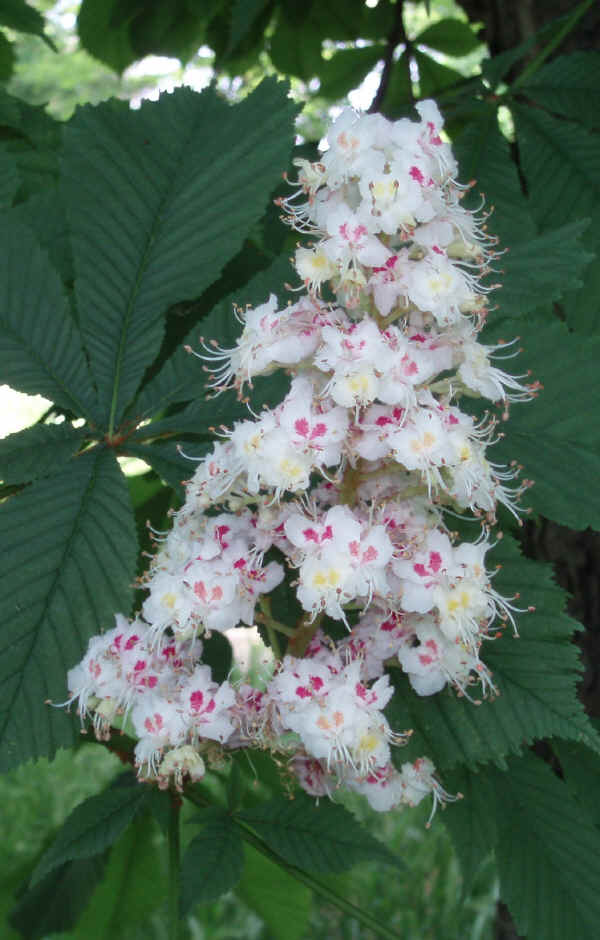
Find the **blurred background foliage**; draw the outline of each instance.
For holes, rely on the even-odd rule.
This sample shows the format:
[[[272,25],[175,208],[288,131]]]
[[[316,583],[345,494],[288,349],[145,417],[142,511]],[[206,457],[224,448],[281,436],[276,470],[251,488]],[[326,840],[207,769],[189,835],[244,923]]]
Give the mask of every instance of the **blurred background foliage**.
[[[414,3],[370,0],[170,0],[82,0],[0,1],[0,79],[9,95],[45,109],[55,120],[68,120],[77,105],[117,96],[138,108],[141,100],[184,83],[199,90],[212,81],[230,99],[242,98],[266,76],[276,74],[291,78],[293,96],[305,106],[298,124],[299,142],[312,154],[327,122],[345,104],[380,110],[392,119],[407,113],[417,98],[436,96],[447,116],[449,135],[454,136],[493,102],[499,125],[489,129],[502,134],[523,183],[511,112],[497,104],[513,82],[512,104],[520,102],[519,79],[546,48],[549,65],[560,54],[599,47],[600,11],[597,4],[552,0],[477,0],[459,5],[449,0]],[[484,857],[468,896],[440,814],[429,832],[424,827],[426,812],[370,818],[369,824],[407,863],[403,876],[367,863],[341,881],[339,888],[408,940],[508,940],[517,934],[506,910],[498,901],[498,878],[490,859]],[[0,914],[3,918],[14,905],[14,892],[68,813],[84,798],[101,789],[119,771],[119,760],[105,750],[85,743],[75,751],[19,768],[0,778],[0,800],[3,805]],[[555,562],[560,583],[572,593],[571,609],[587,627],[580,637],[586,669],[581,693],[590,714],[600,715],[599,681],[600,594],[594,585],[600,554],[597,537],[538,520],[525,528],[524,543],[531,555]],[[230,938],[369,938],[369,931],[325,903],[303,908],[296,924],[284,926],[281,911],[265,911],[243,883],[238,891],[192,912],[187,931],[194,940],[226,940]],[[163,360],[200,317],[254,272],[265,268],[295,237],[284,232],[272,207],[216,283],[198,300],[171,310]],[[146,518],[160,528],[175,498],[142,461],[129,462],[129,483],[143,547]],[[119,936],[161,939],[167,935],[158,895],[136,927],[126,915],[127,908],[137,911],[134,884],[119,898]],[[19,933],[6,924],[2,937],[66,938],[86,935],[60,930],[60,921],[28,919]],[[580,91],[578,119],[595,133],[600,117],[589,90],[595,79],[593,69]],[[154,825],[145,848],[159,878],[163,831]],[[14,416],[21,406],[5,396],[3,434],[14,430]],[[26,425],[50,405],[25,401]],[[559,82],[548,91],[547,106],[561,113]],[[599,290],[597,266],[587,274],[589,291]],[[598,246],[600,226],[592,225],[587,245]],[[366,818],[366,808],[357,804],[352,810]],[[555,312],[563,319],[566,310],[557,303]],[[577,307],[567,310],[577,321]]]

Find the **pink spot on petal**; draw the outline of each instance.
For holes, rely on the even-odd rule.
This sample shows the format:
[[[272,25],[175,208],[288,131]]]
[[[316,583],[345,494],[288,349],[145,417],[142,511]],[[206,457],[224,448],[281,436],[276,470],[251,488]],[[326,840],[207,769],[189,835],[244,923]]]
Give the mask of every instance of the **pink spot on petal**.
[[[305,418],[299,418],[294,423],[294,429],[300,436],[305,437],[309,434],[309,421]]]
[[[305,540],[314,542],[319,544],[319,538],[318,534],[314,528],[308,528],[303,530],[302,534]]]

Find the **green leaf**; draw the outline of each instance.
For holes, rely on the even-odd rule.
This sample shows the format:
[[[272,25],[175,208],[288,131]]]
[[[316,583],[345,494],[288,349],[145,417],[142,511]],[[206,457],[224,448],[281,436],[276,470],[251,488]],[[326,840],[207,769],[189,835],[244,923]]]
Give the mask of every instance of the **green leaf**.
[[[55,45],[44,33],[45,20],[41,13],[23,0],[2,0],[0,7],[0,24],[16,31],[36,35],[43,39],[53,51],[57,51]]]
[[[232,52],[246,36],[250,30],[254,22],[268,4],[270,0],[234,0],[231,15],[231,27],[229,39],[228,53]]]
[[[120,448],[119,453],[124,456],[136,457],[143,460],[170,486],[174,489],[179,497],[183,499],[184,493],[183,483],[191,478],[195,470],[196,464],[185,457],[179,451],[175,442],[167,442],[163,444],[145,444],[127,443]],[[194,456],[197,456],[200,449],[197,445],[193,445]]]
[[[595,826],[600,828],[600,808],[597,797],[598,791],[598,781],[600,777],[600,756],[588,747],[580,743],[569,741],[562,741],[552,740],[552,750],[558,758],[564,779],[571,793],[579,804],[593,821]]]
[[[82,0],[77,19],[77,31],[80,43],[86,51],[118,72],[122,71],[137,58],[130,41],[128,20],[123,18],[119,24],[115,23],[115,13],[121,0]]]
[[[239,288],[220,301],[200,324],[192,329],[181,345],[165,363],[159,373],[144,386],[128,414],[134,414],[136,423],[171,404],[205,397],[207,393],[207,376],[200,361],[186,352],[186,346],[197,350],[201,333],[207,342],[214,341],[223,348],[232,348],[242,331],[242,326],[234,314],[234,305],[243,309],[248,305],[257,306],[267,301],[271,293],[277,293],[281,307],[286,304],[286,293],[283,288],[284,282],[292,276],[291,262],[284,256],[279,256],[267,269],[258,273],[245,285]],[[212,401],[206,404],[207,421],[214,411],[216,405]],[[233,401],[235,393],[231,392],[224,398]]]
[[[91,394],[89,373],[82,349],[79,332],[70,314],[60,279],[29,229],[6,217],[0,221],[0,368],[4,382],[29,394],[39,394],[80,415],[90,415],[94,405]]]
[[[112,849],[103,879],[98,886],[73,935],[74,940],[129,940],[164,900],[167,885],[166,872],[161,871],[160,858],[162,846],[157,850],[154,826],[148,814],[144,813],[135,818]]]
[[[283,869],[265,857],[251,846],[244,844],[245,865],[242,877],[235,890],[237,895],[264,920],[267,927],[278,940],[302,940],[308,930],[312,899],[312,891],[292,877]]]
[[[31,888],[40,882],[46,875],[66,862],[100,855],[117,840],[134,817],[146,805],[147,789],[128,771],[126,785],[111,786],[103,792],[87,799],[74,809],[65,821],[55,841],[42,857],[31,877]]]
[[[80,110],[65,130],[65,187],[70,207],[79,317],[105,418],[111,431],[120,421],[147,368],[159,350],[164,328],[163,314],[174,303],[195,297],[217,278],[225,262],[238,251],[249,228],[261,214],[282,167],[287,165],[297,107],[287,98],[287,86],[268,78],[247,98],[232,107],[210,88],[199,95],[183,87],[155,102],[145,102],[136,113],[112,103]]]
[[[530,77],[520,91],[549,110],[592,127],[597,127],[600,123],[596,108],[592,106],[600,81],[600,53],[591,50],[574,52],[568,55],[560,56],[542,67]]]
[[[10,218],[27,226],[34,234],[43,250],[47,252],[50,261],[65,283],[70,283],[73,279],[73,264],[65,208],[56,186],[50,186],[43,191],[32,195],[27,199],[12,208]]]
[[[182,892],[181,901],[181,910],[184,915],[196,904],[214,900],[234,887],[240,880],[244,861],[242,840],[236,828],[228,817],[222,816],[207,821],[199,835],[192,840],[187,849],[182,862],[181,875]]]
[[[340,872],[360,862],[371,859],[398,866],[400,862],[384,845],[380,843],[344,808],[331,802],[324,802],[317,806],[313,800],[303,794],[298,794],[294,800],[278,798],[238,814],[238,818],[249,825],[270,848],[290,864],[310,872]]]
[[[577,648],[569,640],[579,625],[563,614],[565,595],[552,581],[550,567],[521,557],[514,541],[507,535],[488,557],[488,565],[502,563],[502,568],[494,579],[494,587],[503,597],[512,598],[518,593],[517,606],[535,605],[536,611],[519,616],[520,639],[515,638],[508,626],[501,637],[483,645],[481,657],[491,671],[500,695],[477,705],[446,690],[433,696],[419,697],[396,669],[390,672],[396,691],[385,712],[395,731],[414,730],[408,746],[394,751],[393,756],[396,763],[427,754],[441,772],[461,764],[471,767],[492,760],[502,764],[505,755],[519,752],[524,744],[538,738],[556,736],[584,741],[598,751],[600,743],[577,698],[576,685],[581,670]]]
[[[412,107],[412,83],[409,78],[406,60],[406,52],[402,52],[398,60],[393,66],[390,75],[390,80],[384,100],[384,112],[386,117],[393,120],[403,116],[407,116]]]
[[[589,211],[591,223],[585,233],[584,242],[585,248],[595,254],[595,261],[587,267],[582,278],[583,283],[581,289],[566,294],[561,303],[568,325],[577,332],[591,336],[600,334],[600,264],[598,260],[600,256],[600,203],[596,203]]]
[[[336,50],[331,58],[322,61],[318,75],[320,82],[318,95],[335,100],[342,98],[354,89],[358,87],[366,76],[385,55],[385,47],[380,44],[358,48]]]
[[[439,63],[430,56],[416,49],[415,54],[419,75],[419,89],[421,99],[437,95],[443,90],[464,81],[464,76],[460,73]]]
[[[63,470],[66,462],[78,449],[83,441],[85,433],[84,429],[76,429],[66,422],[59,425],[36,425],[10,435],[0,441],[0,479],[6,484],[28,482]]]
[[[379,2],[374,8],[362,3],[347,4],[347,0],[314,0],[307,12],[305,3],[299,4],[299,13],[300,25],[305,19],[323,39],[346,41],[354,41],[358,38],[379,40],[385,38],[390,34],[394,21],[394,6],[388,2]]]
[[[115,611],[129,613],[137,550],[135,530],[126,482],[112,453],[99,447],[69,463],[64,471],[31,486],[1,506],[1,574],[4,639],[0,653],[1,696],[0,701],[0,767],[5,770],[33,756],[51,756],[59,746],[70,746],[73,741],[73,725],[63,713],[43,704],[45,699],[66,700],[66,674],[82,657],[89,637],[112,625]]]
[[[77,923],[104,871],[106,863],[106,855],[67,863],[52,872],[31,890],[26,892],[19,900],[9,918],[10,922],[26,940],[45,940],[52,933],[69,930]]]
[[[562,322],[537,318],[528,322],[503,320],[494,327],[491,337],[499,335],[506,339],[519,335],[524,352],[518,359],[520,371],[527,367],[534,379],[542,383],[543,389],[534,401],[513,406],[505,436],[494,448],[494,462],[508,462],[515,459],[524,465],[523,477],[534,480],[535,484],[527,493],[525,500],[534,510],[551,519],[575,529],[600,528],[600,499],[596,482],[600,469],[600,436],[597,423],[600,395],[597,379],[597,364],[600,351],[600,337],[588,337],[570,334]]]
[[[499,263],[503,266],[500,276],[501,288],[492,298],[497,302],[500,315],[517,317],[561,298],[567,290],[583,286],[582,273],[595,256],[585,250],[580,237],[589,228],[589,219],[566,225],[525,242],[519,242]],[[498,214],[504,210],[498,207]]]
[[[481,202],[481,194],[485,199],[485,211],[493,211],[489,224],[490,232],[500,238],[500,248],[511,248],[513,244],[528,242],[536,236],[537,231],[528,202],[523,193],[516,165],[511,157],[508,140],[499,131],[497,109],[489,104],[477,108],[465,129],[453,143],[453,149],[459,164],[461,177],[464,181],[475,180],[476,184],[472,192],[465,196],[465,206],[476,210]]]
[[[13,73],[15,59],[14,46],[8,39],[4,33],[0,31],[0,81],[8,81]]]
[[[497,840],[497,828],[494,807],[496,796],[493,784],[485,770],[477,774],[471,773],[464,768],[459,768],[444,775],[443,785],[454,794],[461,793],[463,798],[452,805],[443,816],[443,821],[449,833],[459,860],[463,877],[465,893],[469,894],[481,864],[493,850]]]
[[[515,105],[513,109],[522,168],[525,175],[533,212],[541,228],[554,228],[569,221],[589,216],[591,207],[600,201],[600,137],[573,123],[547,114],[538,108]]]
[[[481,42],[468,23],[453,18],[445,18],[425,28],[413,41],[413,45],[425,45],[448,56],[457,57],[465,56],[480,46]]]
[[[499,835],[497,858],[501,882],[500,895],[508,905],[521,933],[539,940],[562,940],[566,937],[576,937],[580,940],[596,940],[600,916],[600,835],[585,812],[575,803],[567,788],[552,772],[548,766],[532,755],[527,755],[520,760],[510,760],[507,774],[497,775],[497,792],[496,813]]]
[[[312,78],[320,74],[324,61],[321,54],[322,34],[308,23],[300,25],[291,24],[284,18],[280,18],[274,33],[270,40],[268,51],[273,64],[278,71],[285,75],[294,75],[307,82]]]
[[[213,680],[219,683],[224,682],[229,676],[231,669],[233,657],[233,649],[230,640],[223,634],[215,631],[209,638],[203,639],[203,649],[202,660],[211,667]]]
[[[524,58],[533,46],[550,42],[562,29],[572,14],[569,13],[555,19],[548,23],[522,43],[491,58],[485,59],[481,62],[482,74],[493,90],[508,73],[514,64]]]
[[[16,161],[13,155],[4,150],[0,150],[0,209],[7,209],[12,205],[13,199],[19,186],[20,180]]]

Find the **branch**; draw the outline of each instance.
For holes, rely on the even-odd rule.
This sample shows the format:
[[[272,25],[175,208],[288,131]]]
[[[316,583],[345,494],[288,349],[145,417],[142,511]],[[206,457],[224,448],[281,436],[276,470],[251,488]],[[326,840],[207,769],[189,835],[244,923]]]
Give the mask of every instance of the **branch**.
[[[388,36],[383,68],[380,83],[374,98],[367,112],[372,113],[380,111],[384,99],[387,92],[391,76],[391,72],[394,65],[394,52],[399,43],[404,43],[406,51],[406,62],[405,66],[407,70],[409,100],[411,105],[415,104],[412,92],[412,85],[410,73],[410,53],[412,45],[407,36],[403,21],[403,2],[399,0],[395,6],[394,21],[390,32]]]

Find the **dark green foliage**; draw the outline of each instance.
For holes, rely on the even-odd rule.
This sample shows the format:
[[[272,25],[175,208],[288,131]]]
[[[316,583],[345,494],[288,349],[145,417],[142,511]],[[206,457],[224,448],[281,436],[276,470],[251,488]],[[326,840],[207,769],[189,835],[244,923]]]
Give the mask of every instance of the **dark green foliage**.
[[[51,933],[68,930],[76,924],[90,899],[104,872],[107,860],[107,852],[102,855],[72,862],[67,862],[47,875],[39,884],[22,895],[10,916],[10,924],[27,940],[43,940]]]
[[[55,425],[35,425],[23,431],[12,434],[0,441],[0,479],[6,484],[27,482],[50,475],[64,469],[64,465],[78,449],[84,440],[84,432],[66,423]]]
[[[283,798],[263,803],[251,810],[240,813],[238,818],[249,825],[270,847],[288,863],[310,872],[339,872],[351,867],[362,859],[371,858],[393,865],[401,864],[384,845],[379,843],[342,807],[326,801],[317,807],[314,802],[304,794],[297,794],[293,801]]]
[[[2,694],[0,712],[1,765],[4,769],[33,756],[52,755],[58,746],[69,746],[73,740],[73,729],[63,713],[43,704],[46,698],[63,703],[66,698],[66,672],[80,660],[90,636],[112,626],[115,611],[130,612],[137,546],[126,484],[111,452],[98,447],[47,479],[38,482],[0,506],[2,525],[2,605],[5,619],[1,655]]]
[[[67,131],[64,173],[76,274],[76,295],[82,331],[97,387],[102,416],[112,430],[136,392],[145,370],[159,351],[164,329],[163,315],[171,304],[198,296],[219,274],[225,262],[238,250],[248,229],[260,216],[278,175],[274,168],[286,163],[291,143],[290,126],[297,108],[286,98],[287,87],[268,80],[234,109],[209,89],[201,96],[182,88],[155,104],[147,103],[134,115],[113,103],[79,112]],[[108,230],[113,233],[109,241],[103,236]]]
[[[133,773],[128,773],[124,779],[114,786],[80,804],[66,820],[55,841],[42,857],[32,875],[30,886],[34,887],[48,874],[65,863],[78,859],[86,859],[100,855],[115,842],[134,817],[146,804],[149,791],[139,786]]]
[[[184,88],[132,113],[122,101],[84,108],[62,129],[41,109],[0,94],[0,362],[2,380],[25,392],[44,394],[64,423],[42,423],[0,442],[0,476],[10,497],[2,504],[2,621],[0,735],[2,768],[74,744],[79,721],[43,703],[67,699],[66,672],[81,659],[90,636],[111,627],[115,611],[132,612],[134,579],[144,565],[137,548],[153,549],[145,522],[164,530],[196,463],[212,446],[212,428],[242,420],[249,412],[233,392],[207,399],[204,363],[183,350],[179,338],[199,352],[203,341],[231,347],[242,328],[231,307],[265,303],[272,291],[284,302],[294,238],[276,233],[278,209],[267,206],[292,151],[296,107],[273,77],[235,106],[212,88],[200,95]],[[91,53],[119,72],[147,52],[190,58],[203,41],[212,44],[218,69],[243,73],[269,59],[279,72],[320,83],[317,95],[329,105],[355,88],[398,40],[381,111],[392,119],[409,114],[414,99],[439,96],[464,181],[477,180],[464,204],[474,206],[484,194],[489,228],[507,252],[494,261],[489,281],[504,285],[492,298],[486,342],[520,337],[515,369],[545,386],[534,402],[511,406],[505,435],[494,447],[493,461],[518,461],[535,484],[524,498],[536,513],[576,528],[600,527],[597,370],[600,309],[600,150],[595,102],[600,55],[575,52],[542,62],[530,56],[567,28],[577,9],[516,48],[483,62],[482,76],[465,76],[460,63],[438,60],[469,55],[481,45],[473,25],[449,18],[425,27],[400,51],[396,4],[383,0],[374,8],[344,0],[226,0],[218,4],[84,0],[79,16],[80,39]],[[433,697],[418,698],[399,668],[390,669],[396,692],[386,712],[394,730],[413,732],[405,748],[393,749],[396,765],[426,754],[432,758],[444,787],[465,797],[444,813],[469,889],[475,885],[482,860],[493,854],[504,899],[529,940],[594,940],[600,915],[597,789],[600,742],[575,693],[581,670],[572,621],[548,567],[524,558],[508,534],[489,554],[489,564],[502,564],[493,586],[515,606],[536,610],[518,613],[520,639],[509,624],[481,650],[499,694],[478,705],[448,689]],[[282,940],[298,940],[307,933],[312,886],[344,909],[346,886],[314,879],[312,872],[340,872],[365,859],[399,865],[396,857],[339,805],[298,794],[289,800],[274,761],[261,751],[235,754],[228,765],[188,793],[229,808],[204,811],[201,830],[188,845],[183,864],[182,913],[235,889]],[[131,936],[164,901],[165,873],[156,871],[156,826],[168,831],[172,795],[141,787],[131,775],[77,807],[41,858],[10,919],[26,939],[72,929],[72,938],[108,940]],[[43,18],[26,2],[11,0],[0,9],[0,24],[43,37]],[[219,682],[231,672],[231,646],[217,633],[205,642],[204,657]],[[258,380],[247,390],[255,409],[280,401],[288,380],[283,374]],[[272,593],[272,615],[291,627],[301,614],[293,589],[285,582]],[[155,472],[126,481],[115,457],[140,456]],[[0,79],[12,71],[13,46],[0,32]],[[527,749],[544,737],[548,766]],[[132,741],[114,737],[109,746],[131,751]],[[499,103],[508,109],[516,129],[510,133]]]
[[[448,56],[459,57],[469,54],[481,44],[481,42],[469,24],[455,19],[445,18],[425,28],[414,40],[415,45],[425,45]]]
[[[309,919],[312,902],[312,893],[307,887],[293,878],[282,868],[246,844],[244,848],[244,870],[236,889],[236,894],[261,916],[272,933],[280,940],[302,940],[309,926]]]
[[[524,351],[516,362],[526,361],[532,379],[542,383],[543,389],[535,400],[525,405],[513,405],[506,429],[506,438],[497,443],[494,459],[507,461],[515,459],[524,465],[523,477],[534,480],[534,485],[524,499],[537,512],[573,528],[600,527],[600,501],[595,480],[600,468],[600,443],[596,418],[599,404],[597,365],[600,340],[569,333],[565,325],[555,320],[538,317],[526,324],[519,321],[500,321],[489,334],[506,338],[518,335]]]
[[[182,868],[182,887],[181,908],[183,913],[187,913],[194,904],[213,900],[235,886],[241,877],[243,865],[243,844],[238,830],[226,815],[207,820],[199,835],[194,838],[188,847],[183,859]]]
[[[44,396],[79,415],[90,416],[94,410],[90,375],[83,352],[80,333],[70,314],[62,283],[44,251],[40,248],[31,230],[5,216],[0,222],[0,365],[4,381],[21,391]]]

